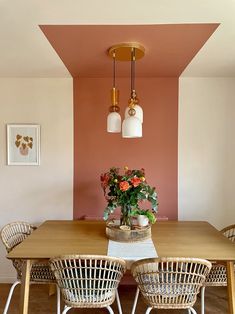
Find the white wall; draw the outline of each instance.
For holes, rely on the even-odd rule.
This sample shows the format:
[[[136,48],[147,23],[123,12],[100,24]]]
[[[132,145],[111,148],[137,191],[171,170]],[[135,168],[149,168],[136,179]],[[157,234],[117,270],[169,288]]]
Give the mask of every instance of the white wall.
[[[72,219],[73,215],[72,193],[73,191],[73,84],[72,79],[59,79],[55,78],[45,79],[10,79],[0,79],[0,218],[0,229],[9,222],[14,221],[26,221],[38,224],[48,219]],[[33,123],[41,125],[41,166],[6,166],[6,123]],[[0,243],[0,282],[6,282],[11,281],[15,274],[10,262],[6,260],[4,247]]]
[[[225,226],[230,224],[235,223],[235,166],[235,125],[234,121],[235,117],[235,78],[180,78],[179,101],[179,219],[184,220],[205,220],[210,222],[216,227],[220,229]]]

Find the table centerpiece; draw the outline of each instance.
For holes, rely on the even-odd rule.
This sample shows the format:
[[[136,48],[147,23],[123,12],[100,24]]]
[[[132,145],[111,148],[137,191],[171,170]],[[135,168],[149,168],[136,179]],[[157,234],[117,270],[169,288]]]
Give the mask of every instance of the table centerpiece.
[[[145,172],[143,168],[139,170],[131,170],[125,167],[123,172],[120,171],[120,168],[112,167],[106,172],[101,175],[101,185],[103,189],[105,198],[107,202],[107,205],[104,211],[104,220],[108,220],[110,214],[114,213],[115,209],[121,208],[120,228],[126,230],[130,230],[132,226],[132,217],[136,215],[141,210],[140,205],[141,203],[146,201],[151,205],[151,209],[144,211],[149,213],[147,214],[152,217],[151,222],[154,223],[155,221],[155,214],[158,208],[158,200],[156,191],[155,187],[151,187],[147,182],[145,178]]]

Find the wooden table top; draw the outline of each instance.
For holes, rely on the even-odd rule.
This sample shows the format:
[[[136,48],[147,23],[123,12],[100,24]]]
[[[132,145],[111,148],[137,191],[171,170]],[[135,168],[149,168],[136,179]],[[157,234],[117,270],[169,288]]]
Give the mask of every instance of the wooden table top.
[[[57,220],[53,221],[46,221],[26,239],[12,251],[8,254],[7,258],[40,259],[48,259],[58,255],[73,254],[89,254],[106,255],[108,248],[108,240],[105,233],[105,222],[97,221],[68,221]],[[235,244],[230,241],[221,234],[212,226],[206,222],[165,221],[158,222],[152,226],[152,239],[159,256],[184,257],[195,257],[213,260],[235,261]]]
[[[182,221],[169,221],[165,222],[161,222],[152,228],[152,238],[159,256],[178,257],[194,257],[208,259],[208,260],[235,261],[235,244],[229,240],[224,236],[215,228],[207,222],[189,221],[188,222]]]

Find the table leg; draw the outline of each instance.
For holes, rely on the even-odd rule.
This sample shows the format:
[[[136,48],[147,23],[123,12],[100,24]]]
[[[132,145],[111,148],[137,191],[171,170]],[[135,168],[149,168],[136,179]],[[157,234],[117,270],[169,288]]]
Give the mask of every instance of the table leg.
[[[234,263],[230,261],[227,261],[227,281],[228,299],[229,310],[228,313],[231,314],[235,314],[235,285],[234,268]]]
[[[51,296],[55,294],[57,290],[56,287],[56,285],[54,284],[49,284],[49,291],[48,292],[49,296]]]
[[[30,260],[26,260],[26,261],[24,264],[22,275],[21,291],[20,308],[20,314],[28,314],[29,293],[30,277],[31,268],[33,263],[34,262]]]

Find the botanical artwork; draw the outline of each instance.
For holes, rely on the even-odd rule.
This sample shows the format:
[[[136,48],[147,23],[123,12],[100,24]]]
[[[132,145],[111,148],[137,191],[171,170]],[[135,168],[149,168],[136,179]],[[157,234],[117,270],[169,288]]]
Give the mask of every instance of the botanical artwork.
[[[8,157],[8,165],[39,165],[40,149],[40,125],[26,124],[22,125],[8,124],[7,127],[7,135]]]
[[[29,153],[29,149],[32,149],[33,147],[33,137],[25,136],[18,134],[16,136],[15,146],[19,149],[20,154],[24,155],[22,156],[27,156]]]

